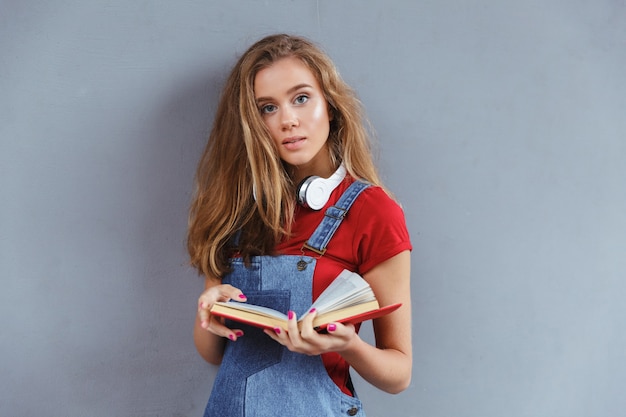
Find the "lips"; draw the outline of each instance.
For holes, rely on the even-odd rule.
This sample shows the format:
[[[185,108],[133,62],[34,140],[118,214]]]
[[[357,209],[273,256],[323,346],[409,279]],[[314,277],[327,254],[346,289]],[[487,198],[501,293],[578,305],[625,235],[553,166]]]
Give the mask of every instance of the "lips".
[[[289,145],[294,144],[301,141],[305,139],[305,137],[297,136],[293,136],[295,137],[290,137],[283,140],[282,143],[284,145]]]
[[[300,150],[303,148],[307,138],[303,136],[295,136],[286,138],[282,141],[283,150],[284,149],[291,152],[295,152]]]

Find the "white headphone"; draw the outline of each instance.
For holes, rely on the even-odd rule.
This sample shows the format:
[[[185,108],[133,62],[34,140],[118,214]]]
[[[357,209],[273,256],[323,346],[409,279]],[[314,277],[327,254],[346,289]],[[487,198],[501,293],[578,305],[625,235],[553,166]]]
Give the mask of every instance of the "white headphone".
[[[315,210],[319,210],[324,207],[334,189],[342,182],[346,175],[346,169],[342,163],[335,173],[330,177],[326,179],[318,176],[310,176],[301,181],[296,191],[296,195],[298,203],[305,207]]]

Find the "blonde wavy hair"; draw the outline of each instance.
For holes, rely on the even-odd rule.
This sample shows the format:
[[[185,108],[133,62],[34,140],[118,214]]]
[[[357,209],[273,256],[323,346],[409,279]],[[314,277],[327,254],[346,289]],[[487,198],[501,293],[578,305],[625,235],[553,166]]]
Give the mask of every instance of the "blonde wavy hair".
[[[333,165],[337,167],[342,161],[351,177],[363,179],[377,185],[382,185],[372,157],[370,138],[361,105],[354,92],[342,79],[330,58],[317,46],[305,38],[283,34],[267,36],[253,44],[240,58],[232,70],[223,89],[208,142],[199,162],[195,179],[195,188],[189,215],[187,243],[191,264],[207,277],[219,278],[229,270],[228,258],[237,253],[247,260],[254,255],[273,255],[276,244],[289,236],[295,208],[295,186],[290,175],[289,167],[281,161],[278,151],[264,123],[255,100],[254,81],[257,73],[282,58],[295,57],[301,60],[315,76],[329,105],[331,120],[329,137],[327,141]]]

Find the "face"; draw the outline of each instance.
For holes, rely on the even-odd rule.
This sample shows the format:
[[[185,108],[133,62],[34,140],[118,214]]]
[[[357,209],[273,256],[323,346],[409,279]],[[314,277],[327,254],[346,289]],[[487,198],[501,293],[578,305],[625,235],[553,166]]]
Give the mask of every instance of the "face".
[[[326,144],[330,128],[330,119],[327,102],[315,76],[303,62],[296,58],[291,57],[281,59],[256,74],[254,81],[254,89],[257,106],[283,161],[295,168],[296,181],[309,175],[330,176],[333,169]]]

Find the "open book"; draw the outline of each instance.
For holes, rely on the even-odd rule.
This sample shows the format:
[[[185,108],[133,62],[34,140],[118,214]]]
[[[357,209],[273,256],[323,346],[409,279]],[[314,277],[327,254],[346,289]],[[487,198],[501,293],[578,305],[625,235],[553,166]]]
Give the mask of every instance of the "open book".
[[[307,311],[313,308],[318,312],[313,321],[313,326],[319,330],[325,329],[328,323],[336,322],[356,324],[371,319],[377,318],[390,313],[400,307],[399,303],[380,308],[373,292],[368,283],[357,274],[344,269],[322,293]],[[286,330],[288,319],[286,314],[269,308],[241,302],[229,301],[215,303],[210,310],[211,314],[258,327],[271,329],[279,327]],[[306,314],[298,320],[299,325]]]

